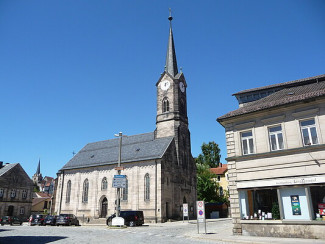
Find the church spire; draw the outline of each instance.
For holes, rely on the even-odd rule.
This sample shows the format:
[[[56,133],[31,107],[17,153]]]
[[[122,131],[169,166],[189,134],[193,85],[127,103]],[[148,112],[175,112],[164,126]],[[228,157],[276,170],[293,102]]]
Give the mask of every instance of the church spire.
[[[178,74],[178,70],[176,56],[174,43],[173,36],[172,28],[172,24],[171,22],[173,18],[171,15],[171,9],[169,9],[170,13],[169,17],[168,18],[170,22],[170,26],[168,43],[167,50],[166,60],[165,71],[174,77]]]
[[[36,173],[38,176],[40,173],[40,158],[38,164],[38,165]]]

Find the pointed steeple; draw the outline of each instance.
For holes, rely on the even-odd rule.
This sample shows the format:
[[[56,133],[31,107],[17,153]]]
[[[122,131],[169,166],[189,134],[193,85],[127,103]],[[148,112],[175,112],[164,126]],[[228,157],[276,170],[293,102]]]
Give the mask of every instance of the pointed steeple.
[[[40,158],[38,164],[38,165],[36,173],[38,176],[40,173]]]
[[[171,22],[173,18],[171,15],[171,11],[169,8],[170,14],[170,15],[168,18],[170,22],[170,26],[168,43],[167,50],[166,60],[165,71],[174,77],[178,74],[178,70],[176,56],[174,43],[173,36],[172,28],[172,24]]]

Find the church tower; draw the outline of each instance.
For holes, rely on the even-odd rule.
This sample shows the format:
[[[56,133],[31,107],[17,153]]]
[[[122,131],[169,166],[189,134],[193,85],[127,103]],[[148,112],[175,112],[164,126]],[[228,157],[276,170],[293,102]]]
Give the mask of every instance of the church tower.
[[[42,174],[40,172],[40,158],[39,160],[36,172],[33,176],[32,179],[34,183],[34,184],[38,185],[42,180]]]
[[[187,98],[186,94],[187,84],[183,73],[178,71],[176,55],[172,29],[172,17],[170,14],[169,18],[170,24],[165,69],[160,78],[156,84],[157,90],[157,106],[156,129],[156,138],[172,136],[176,139],[175,140],[178,160],[178,164],[187,167],[192,159],[190,143],[190,133],[188,128],[187,105]]]

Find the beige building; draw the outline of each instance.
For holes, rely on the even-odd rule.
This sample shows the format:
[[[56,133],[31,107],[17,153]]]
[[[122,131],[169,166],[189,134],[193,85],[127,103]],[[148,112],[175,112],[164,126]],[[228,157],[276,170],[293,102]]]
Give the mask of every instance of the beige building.
[[[51,208],[53,200],[52,195],[47,193],[41,192],[36,192],[33,194],[33,198],[31,212],[33,214],[52,214],[55,212]]]
[[[145,222],[161,222],[174,218],[181,218],[181,208],[183,203],[188,203],[190,216],[193,217],[196,198],[196,167],[191,153],[190,134],[188,127],[187,106],[187,99],[186,94],[187,86],[184,74],[178,71],[171,23],[172,17],[169,17],[170,27],[165,70],[156,83],[157,93],[156,128],[154,132],[122,137],[121,157],[122,175],[126,176],[125,188],[121,190],[121,210],[144,210]],[[59,170],[56,196],[55,213],[71,213],[82,219],[91,219],[104,218],[115,212],[116,188],[112,187],[113,178],[118,172],[114,169],[117,165],[119,152],[119,138],[109,140],[89,143],[80,151],[65,165]]]
[[[0,162],[0,216],[16,216],[22,219],[26,219],[30,216],[32,203],[33,182],[26,173],[19,163],[11,164],[3,164],[3,162]]]
[[[324,238],[325,222],[321,220],[325,213],[323,209],[325,200],[325,75],[313,77],[257,88],[242,91],[234,94],[239,102],[239,108],[218,118],[218,122],[224,126],[226,132],[231,212],[233,219],[234,226],[233,230],[235,234],[291,237]]]
[[[219,187],[218,192],[220,196],[224,195],[226,189],[227,192],[228,190],[228,169],[227,164],[224,164],[220,163],[219,167],[215,168],[210,168],[210,172],[211,172],[215,175],[214,180],[218,183]]]

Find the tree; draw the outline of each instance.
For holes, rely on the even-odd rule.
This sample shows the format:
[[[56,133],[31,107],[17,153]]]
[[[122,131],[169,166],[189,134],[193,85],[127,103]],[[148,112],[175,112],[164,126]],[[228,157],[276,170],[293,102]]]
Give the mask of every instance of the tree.
[[[205,164],[209,166],[211,168],[218,167],[220,162],[220,158],[221,158],[219,146],[213,141],[206,144],[207,143],[203,143],[201,147],[202,153],[198,155],[198,156],[196,159],[196,163],[199,164]]]
[[[197,169],[197,198],[206,202],[216,202],[218,198],[217,191],[218,187],[219,187],[217,183],[213,180],[214,175],[210,172],[210,168],[208,165],[204,164],[196,163]]]

